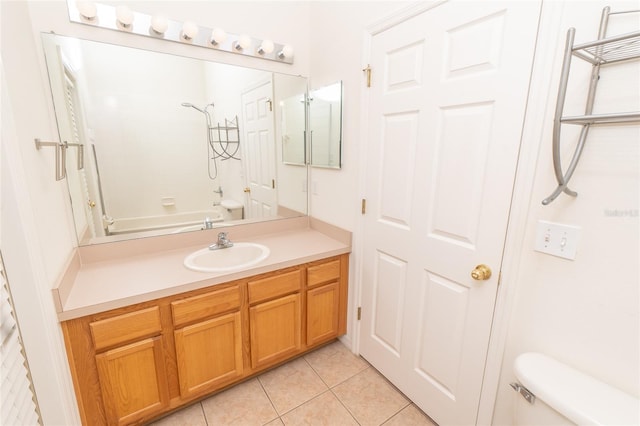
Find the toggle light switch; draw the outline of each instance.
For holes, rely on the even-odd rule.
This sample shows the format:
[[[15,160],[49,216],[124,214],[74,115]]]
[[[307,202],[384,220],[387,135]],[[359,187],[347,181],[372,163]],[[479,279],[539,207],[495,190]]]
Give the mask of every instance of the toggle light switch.
[[[576,255],[579,236],[581,228],[577,226],[554,223],[546,221],[538,220],[535,245],[535,250],[540,252],[549,254],[563,258],[574,260]]]

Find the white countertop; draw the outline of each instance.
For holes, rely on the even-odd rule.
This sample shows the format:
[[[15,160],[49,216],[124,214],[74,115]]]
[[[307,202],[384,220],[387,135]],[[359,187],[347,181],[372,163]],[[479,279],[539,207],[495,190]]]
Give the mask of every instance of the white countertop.
[[[231,238],[233,242],[245,241],[266,245],[270,250],[270,255],[263,261],[247,269],[229,272],[199,272],[188,269],[183,265],[184,258],[191,253],[207,246],[201,243],[184,247],[147,253],[139,253],[125,257],[118,257],[94,260],[80,265],[68,285],[64,298],[53,294],[61,299],[58,317],[62,321],[146,301],[181,293],[304,263],[350,252],[351,245],[311,228],[294,229],[258,235],[251,237]]]

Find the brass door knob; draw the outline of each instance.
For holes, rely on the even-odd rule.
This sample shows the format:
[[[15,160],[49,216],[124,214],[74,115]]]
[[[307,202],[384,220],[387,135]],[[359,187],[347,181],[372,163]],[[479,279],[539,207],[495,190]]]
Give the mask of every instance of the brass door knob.
[[[250,193],[251,191],[252,190],[248,187],[245,187],[243,191],[246,193]]]
[[[471,277],[475,280],[487,280],[490,278],[492,273],[490,268],[483,264],[481,264],[476,266],[474,270],[471,273]]]
[[[88,200],[88,205],[90,208],[94,208],[96,205],[95,201],[91,200]]]

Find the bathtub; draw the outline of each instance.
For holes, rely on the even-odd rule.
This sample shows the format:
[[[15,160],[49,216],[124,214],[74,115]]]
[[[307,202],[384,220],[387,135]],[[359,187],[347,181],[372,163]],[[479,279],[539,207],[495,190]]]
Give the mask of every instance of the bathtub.
[[[108,225],[108,235],[116,235],[130,233],[175,228],[182,231],[182,228],[196,229],[199,225],[203,225],[205,218],[209,217],[213,223],[223,222],[223,215],[217,208],[212,210],[196,211],[166,215],[142,217],[124,218],[115,218],[113,224]]]

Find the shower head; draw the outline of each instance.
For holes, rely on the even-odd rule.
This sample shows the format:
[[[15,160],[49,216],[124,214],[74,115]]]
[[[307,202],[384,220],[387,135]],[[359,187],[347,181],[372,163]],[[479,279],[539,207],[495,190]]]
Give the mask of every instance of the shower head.
[[[205,110],[199,108],[191,103],[185,103],[187,102],[180,104],[184,107],[190,107],[195,109],[201,112],[201,113],[205,113]]]

